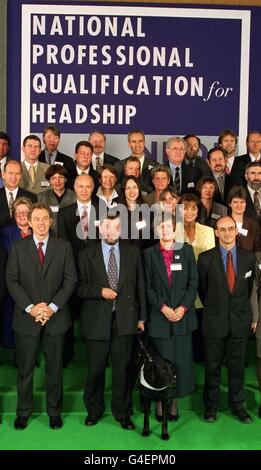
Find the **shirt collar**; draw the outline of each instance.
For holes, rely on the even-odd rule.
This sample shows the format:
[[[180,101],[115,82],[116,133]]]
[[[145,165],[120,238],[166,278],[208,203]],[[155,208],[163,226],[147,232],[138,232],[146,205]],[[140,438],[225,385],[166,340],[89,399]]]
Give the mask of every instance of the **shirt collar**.
[[[24,159],[24,163],[26,167],[27,171],[29,171],[30,166],[33,166],[36,170],[38,163],[38,161],[37,161],[33,164],[30,163],[25,160]]]
[[[5,186],[5,190],[6,194],[8,200],[9,198],[10,191],[12,193],[14,200],[16,199],[19,187],[15,188],[17,189],[11,190],[6,187]]]

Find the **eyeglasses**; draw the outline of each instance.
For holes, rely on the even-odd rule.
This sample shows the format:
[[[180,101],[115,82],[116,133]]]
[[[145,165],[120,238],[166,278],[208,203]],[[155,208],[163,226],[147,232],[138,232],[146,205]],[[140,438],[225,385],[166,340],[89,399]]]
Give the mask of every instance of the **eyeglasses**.
[[[30,211],[15,211],[15,215],[18,216],[27,216],[29,212]]]
[[[172,147],[174,148],[170,148],[168,149],[174,152],[184,152],[187,150],[184,148],[180,148]]]

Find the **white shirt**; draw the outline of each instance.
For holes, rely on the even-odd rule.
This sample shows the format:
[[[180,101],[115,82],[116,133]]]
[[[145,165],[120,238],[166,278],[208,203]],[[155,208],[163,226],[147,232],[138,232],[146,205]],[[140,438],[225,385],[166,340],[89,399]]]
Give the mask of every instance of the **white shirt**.
[[[145,158],[145,155],[144,155],[140,158],[138,158],[138,159],[140,163],[140,172],[142,172],[142,170]]]
[[[250,153],[249,154],[251,161],[252,162],[260,161],[261,155],[259,152],[259,156],[257,158],[255,157]]]
[[[7,157],[3,157],[1,161],[0,160],[1,172],[5,171],[4,170],[4,168],[7,158]]]
[[[89,202],[83,203],[77,200],[77,213],[81,219],[84,210],[86,207],[88,214],[88,223],[90,219],[91,205],[91,199]]]
[[[254,194],[256,191],[250,187],[248,185],[247,188],[250,194],[251,198],[254,204]],[[260,189],[256,192],[258,192],[258,197],[260,205],[261,207],[261,189]]]
[[[80,175],[83,173],[87,174],[88,176],[90,169],[90,168],[89,166],[86,170],[82,170],[78,168],[80,167],[76,166],[76,170],[79,176]]]
[[[15,188],[17,189],[11,190],[6,187],[5,188],[5,189],[7,201],[9,201],[10,197],[10,192],[12,193],[14,201],[16,199],[19,187]]]

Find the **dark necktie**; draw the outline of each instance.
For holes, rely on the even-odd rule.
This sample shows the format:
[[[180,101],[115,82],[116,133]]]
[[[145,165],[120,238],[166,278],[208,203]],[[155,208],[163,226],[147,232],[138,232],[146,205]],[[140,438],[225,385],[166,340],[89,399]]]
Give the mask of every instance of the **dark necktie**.
[[[108,265],[108,272],[107,274],[110,287],[112,290],[117,291],[118,277],[118,272],[116,259],[115,252],[115,248],[111,246],[110,251]],[[113,300],[113,305],[112,310],[116,310],[115,309],[116,300]]]
[[[37,246],[37,249],[41,265],[43,265],[45,257],[44,253],[42,249],[43,244],[44,244],[43,242],[39,242]]]
[[[180,168],[178,167],[176,167],[175,172],[175,176],[174,183],[175,187],[178,192],[179,194],[180,192],[180,188],[181,190],[180,183]]]
[[[52,154],[50,153],[48,153],[47,158],[47,164],[50,165],[52,164]]]
[[[87,206],[83,206],[83,209],[81,219],[81,223],[83,235],[83,239],[86,240],[88,235],[88,215]]]
[[[10,213],[10,217],[12,217],[12,215],[14,200],[13,193],[11,192],[9,192],[9,200],[8,204]]]
[[[259,198],[258,191],[255,191],[254,194],[254,205],[257,215],[260,216],[261,212],[261,210]]]
[[[99,173],[101,169],[101,159],[100,157],[96,157],[96,171]]]
[[[230,292],[233,292],[235,286],[236,278],[235,268],[234,267],[232,253],[231,251],[228,251],[227,255],[226,266],[226,274],[228,285]]]

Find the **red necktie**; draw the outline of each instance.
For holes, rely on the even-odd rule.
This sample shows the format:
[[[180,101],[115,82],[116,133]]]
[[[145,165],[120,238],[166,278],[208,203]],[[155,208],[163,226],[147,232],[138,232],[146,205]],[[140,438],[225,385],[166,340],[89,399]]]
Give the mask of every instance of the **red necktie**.
[[[42,249],[43,244],[44,244],[43,242],[39,242],[37,246],[37,249],[41,265],[43,265],[45,257],[44,253]]]
[[[235,269],[233,263],[232,251],[228,251],[227,255],[226,268],[226,274],[228,285],[230,291],[231,293],[234,289],[236,280],[236,276]]]

